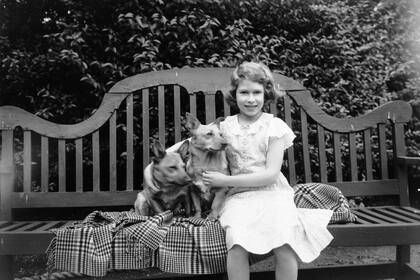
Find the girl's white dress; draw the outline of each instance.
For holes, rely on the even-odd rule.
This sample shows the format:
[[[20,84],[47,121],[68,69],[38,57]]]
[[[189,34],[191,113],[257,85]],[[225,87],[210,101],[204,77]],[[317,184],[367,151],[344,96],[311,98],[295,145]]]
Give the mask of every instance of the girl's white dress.
[[[276,183],[268,186],[256,188],[234,188],[226,200],[221,212],[220,222],[226,232],[226,242],[228,250],[237,243],[248,251],[255,254],[265,254],[276,248],[286,244],[290,245],[302,262],[310,262],[314,260],[333,238],[327,229],[327,226],[332,214],[332,210],[320,209],[310,209],[296,208],[294,201],[294,192],[281,171]],[[264,112],[255,123],[243,126],[239,124],[237,115],[227,117],[221,124],[221,129],[229,144],[226,150],[232,175],[257,172],[265,168],[269,138],[278,138],[282,140],[285,149],[293,145],[294,133],[286,123],[270,114]]]

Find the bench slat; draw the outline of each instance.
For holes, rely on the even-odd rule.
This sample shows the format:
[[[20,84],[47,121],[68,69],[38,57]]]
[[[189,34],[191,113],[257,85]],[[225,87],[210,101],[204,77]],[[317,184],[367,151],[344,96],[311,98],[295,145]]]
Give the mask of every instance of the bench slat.
[[[337,132],[333,132],[333,136],[334,154],[334,159],[336,182],[342,182],[343,180],[342,167],[342,163],[341,156],[342,158],[341,149],[341,144],[340,137],[341,139],[341,134]]]
[[[366,178],[367,180],[371,180],[373,179],[372,162],[372,158],[371,139],[371,133],[370,129],[366,129],[368,130],[364,130],[363,134],[364,138],[364,148],[365,166]]]
[[[59,183],[59,192],[65,192],[66,190],[66,140],[64,139],[59,139],[58,142],[58,167],[59,179],[58,177]]]
[[[43,226],[37,228],[32,232],[42,232],[52,230],[50,229],[56,228],[60,226],[65,223],[62,221],[48,221],[50,222],[46,222]]]
[[[225,100],[224,98],[223,103],[224,117],[230,116],[231,114],[231,109],[229,105]]]
[[[414,223],[410,224],[406,223],[399,224],[386,223],[382,222],[377,224],[370,224],[366,225],[362,224],[347,224],[343,226],[339,225],[330,225],[328,228],[334,238],[329,246],[375,246],[409,245],[410,244],[420,244],[420,223]]]
[[[150,158],[149,155],[149,148],[150,150],[149,141],[150,134],[149,123],[150,122],[149,115],[149,89],[144,89],[141,94],[142,96],[142,133],[143,161],[143,170],[149,163]]]
[[[286,150],[287,154],[288,166],[288,178],[289,182],[291,185],[295,185],[297,180],[296,179],[295,163],[294,152],[294,146],[292,146]],[[283,96],[284,101],[285,119],[285,121],[290,128],[293,129],[292,126],[291,106],[291,102],[290,98],[286,95]]]
[[[136,198],[137,191],[102,191],[96,192],[86,191],[84,192],[52,192],[42,193],[38,192],[24,193],[15,192],[11,196],[11,201],[14,208],[24,208],[75,207],[88,207],[111,206],[127,206],[131,207]],[[382,180],[372,181],[350,182],[328,182],[328,184],[335,186],[340,189],[345,196],[354,196],[378,194],[389,195],[398,193],[398,189],[395,184],[396,180],[392,179],[386,181]],[[100,189],[106,189],[104,186]],[[84,188],[90,189],[88,186]]]
[[[278,114],[277,106],[276,102],[271,102],[269,106],[270,113],[274,115],[275,116],[279,115]]]
[[[325,132],[323,127],[319,125],[317,125],[318,137],[318,156],[319,160],[320,176],[321,182],[327,182],[327,165],[326,160],[325,141]]]
[[[386,129],[385,124],[378,124],[378,132],[379,146],[379,150],[381,170],[381,179],[387,179],[389,178],[388,171],[388,163],[386,147]]]
[[[302,140],[302,148],[303,158],[304,172],[305,182],[312,182],[311,172],[311,168],[309,152],[308,131],[307,113],[301,108],[300,109],[301,128]]]
[[[398,220],[406,222],[419,222],[420,220],[420,219],[418,220],[412,218],[408,216],[404,215],[398,211],[399,210],[393,208],[387,209],[389,208],[378,208],[375,210],[387,216],[393,217],[397,219]],[[398,210],[397,211],[392,211],[392,210]]]
[[[29,192],[31,191],[32,171],[32,140],[31,138],[32,132],[28,130],[24,130],[24,171],[23,169],[24,176],[24,187],[23,185],[24,192]]]
[[[385,222],[387,223],[387,221],[384,221],[379,219],[375,217],[365,213],[360,210],[362,209],[357,209],[357,210],[353,212],[359,217],[359,216],[365,219],[366,220],[371,221],[373,223],[381,224]]]
[[[36,222],[30,221],[32,222],[28,222],[28,224],[20,228],[19,227],[19,231],[30,231],[30,229],[35,228],[42,224],[43,224],[43,222],[37,221]]]
[[[96,131],[92,133],[92,156],[93,164],[92,169],[93,175],[93,191],[97,193],[100,189],[100,160],[100,153],[99,130]]]
[[[401,209],[399,208],[394,207],[386,210],[390,211],[395,212],[405,217],[416,220],[416,221],[420,221],[420,216],[413,213],[409,211],[404,211],[404,209]]]
[[[215,98],[215,93],[210,92],[206,92],[205,95],[205,109],[206,123],[210,123],[214,121],[216,118]]]
[[[0,230],[4,227],[8,226],[7,225],[8,223],[9,225],[10,221],[0,221]]]
[[[75,161],[76,177],[76,191],[79,192],[83,192],[83,138],[79,138],[75,140],[76,154]]]
[[[158,89],[158,135],[160,144],[161,144],[164,148],[166,144],[165,141],[165,89],[163,86],[159,86]]]
[[[41,189],[44,193],[48,191],[49,177],[48,179],[49,173],[49,149],[48,144],[49,142],[48,137],[42,136],[41,137]]]
[[[126,190],[133,190],[134,181],[133,177],[134,173],[133,172],[134,151],[133,147],[134,141],[133,143],[134,131],[133,123],[134,109],[133,94],[128,94],[126,101],[126,134]]]
[[[373,223],[369,220],[364,219],[362,216],[358,216],[357,219],[358,217],[357,223],[364,224],[371,224]],[[354,212],[353,210],[352,212]]]
[[[193,116],[197,117],[197,102],[196,98],[197,99],[195,94],[191,94],[191,92],[189,97],[190,107],[190,112]]]
[[[357,159],[356,137],[355,133],[349,133],[348,137],[349,139],[349,147],[350,161],[350,165],[351,181],[357,181],[358,179]]]
[[[10,224],[0,229],[0,231],[5,232],[10,232],[14,230],[18,229],[27,225],[28,223],[24,221],[14,221]]]
[[[12,222],[8,227],[4,227],[0,229],[0,232],[8,232],[10,233],[14,231],[23,232],[30,232],[34,230],[35,228],[39,228],[40,226],[45,224],[45,222],[41,221],[23,221],[19,222]]]
[[[407,221],[403,220],[399,220],[394,218],[387,215],[384,215],[384,213],[378,213],[378,210],[376,209],[367,209],[361,208],[361,211],[370,215],[389,222],[392,223],[404,223]]]
[[[116,191],[117,179],[117,162],[116,164],[117,150],[116,152],[117,144],[116,122],[116,118],[117,114],[115,110],[114,112],[109,119],[109,187],[110,191]]]
[[[405,156],[406,154],[405,134],[404,123],[393,123],[393,127],[392,132],[394,141],[393,142],[393,168],[395,176],[399,178],[398,185],[400,191],[399,194],[399,204],[402,206],[409,206],[410,204],[408,185],[408,171],[406,167],[397,163],[398,162],[397,158],[400,156]]]
[[[180,91],[180,87],[177,85],[175,85],[174,88],[174,119],[175,139],[175,143],[181,141],[181,104]]]

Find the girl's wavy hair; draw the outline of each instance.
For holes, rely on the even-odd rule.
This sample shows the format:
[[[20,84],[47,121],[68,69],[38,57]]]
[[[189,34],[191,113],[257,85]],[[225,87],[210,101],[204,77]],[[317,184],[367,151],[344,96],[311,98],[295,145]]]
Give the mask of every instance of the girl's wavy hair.
[[[227,103],[231,106],[237,108],[236,96],[236,92],[239,84],[242,80],[249,80],[263,85],[264,89],[264,105],[263,110],[266,111],[270,103],[275,100],[276,96],[280,96],[280,93],[275,89],[273,76],[270,70],[267,66],[260,62],[253,62],[245,61],[235,68],[231,76],[231,88],[228,92],[224,92],[224,97]]]

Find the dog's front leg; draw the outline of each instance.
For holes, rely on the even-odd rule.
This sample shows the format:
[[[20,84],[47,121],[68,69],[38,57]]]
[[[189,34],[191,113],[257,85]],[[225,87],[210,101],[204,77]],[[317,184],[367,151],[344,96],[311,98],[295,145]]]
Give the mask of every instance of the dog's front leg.
[[[219,217],[220,211],[224,201],[226,197],[227,192],[227,188],[220,188],[215,192],[215,196],[211,206],[211,211],[209,215],[206,217],[209,219],[218,219]]]
[[[150,201],[151,207],[154,213],[152,214],[159,214],[163,212],[164,210],[158,201],[157,201],[153,198],[152,198],[148,201]]]
[[[190,192],[189,192],[182,198],[184,198],[183,203],[184,201],[185,215],[186,217],[190,217],[192,214],[192,209],[191,204],[192,196],[191,198],[192,193]]]
[[[194,217],[197,218],[201,218],[202,213],[201,208],[201,200],[199,196],[193,191],[191,191],[191,199],[193,203],[195,209],[195,213]]]
[[[138,193],[137,198],[134,204],[134,207],[137,214],[141,215],[146,216],[150,215],[150,207],[149,200],[146,195],[146,192],[144,191]]]

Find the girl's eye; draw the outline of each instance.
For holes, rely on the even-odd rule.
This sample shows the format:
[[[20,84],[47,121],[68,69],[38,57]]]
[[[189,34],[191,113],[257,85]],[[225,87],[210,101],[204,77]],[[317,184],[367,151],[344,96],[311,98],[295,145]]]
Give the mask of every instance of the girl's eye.
[[[207,136],[213,136],[213,132],[209,132],[208,131]]]

